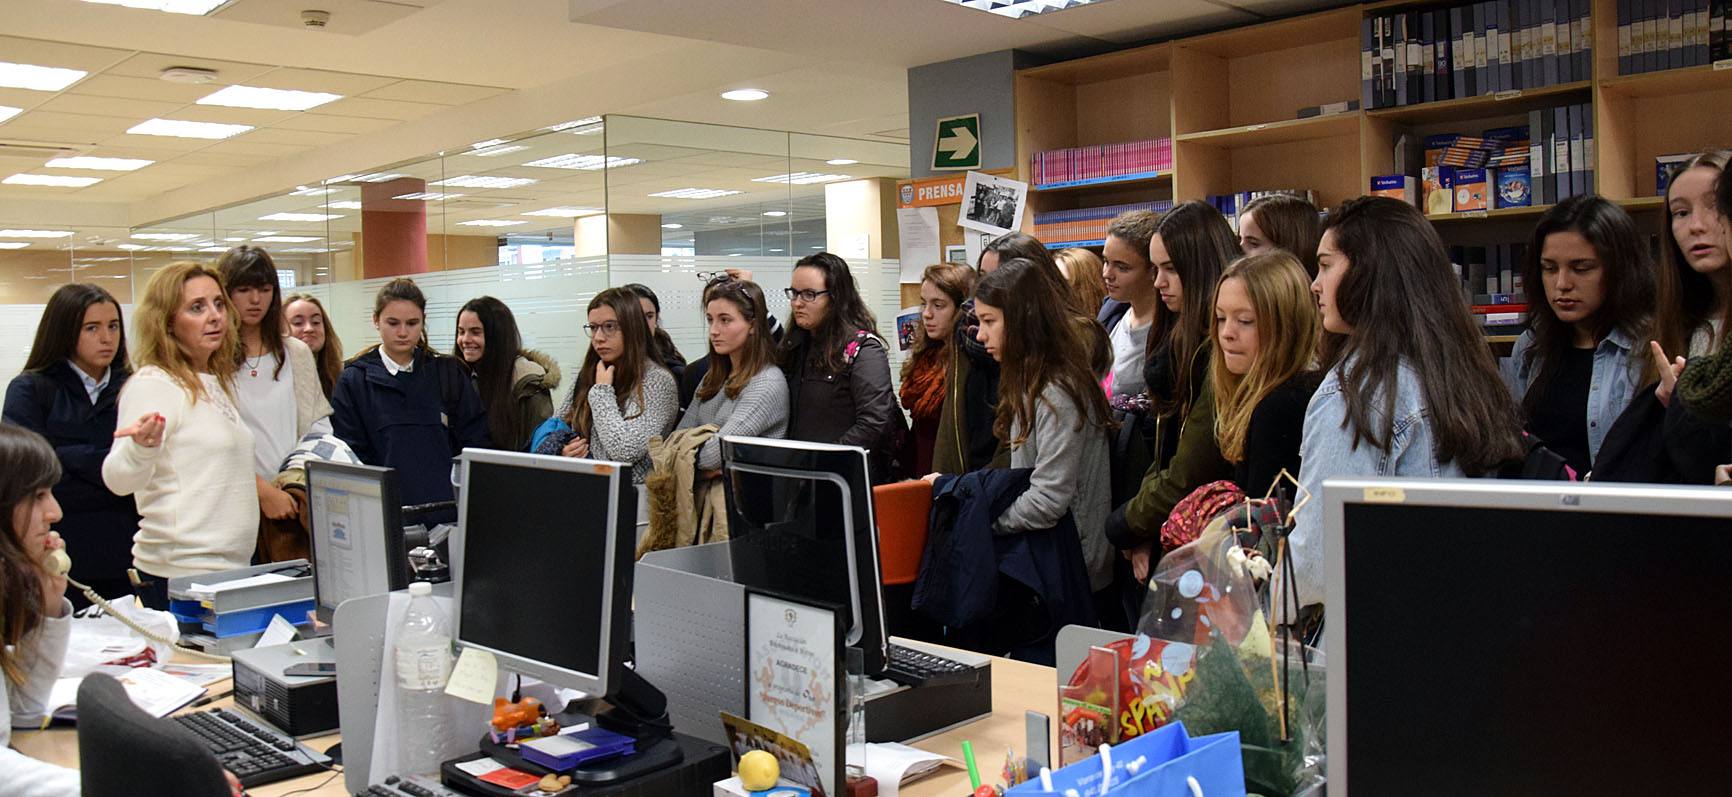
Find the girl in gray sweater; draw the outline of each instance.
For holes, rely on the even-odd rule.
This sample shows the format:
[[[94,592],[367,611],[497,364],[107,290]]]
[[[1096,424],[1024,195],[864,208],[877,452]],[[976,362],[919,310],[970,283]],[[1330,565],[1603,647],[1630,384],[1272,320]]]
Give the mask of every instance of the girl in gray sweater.
[[[600,292],[589,304],[586,330],[592,342],[580,372],[580,378],[559,415],[570,431],[546,436],[537,446],[536,453],[631,463],[633,484],[642,484],[652,467],[647,445],[651,438],[667,434],[677,414],[678,388],[671,374],[650,356],[652,334],[635,293],[614,287]]]
[[[1075,522],[1093,590],[1098,594],[1112,585],[1114,548],[1105,536],[1105,521],[1110,511],[1110,458],[1107,436],[1110,412],[1104,393],[1089,369],[1091,343],[1063,304],[1049,300],[1069,289],[1055,269],[1016,257],[984,278],[977,289],[974,307],[980,322],[977,338],[1002,366],[995,433],[1010,444],[1012,468],[1033,468],[1028,488],[996,519],[995,532],[1005,534],[1051,528],[1069,511]]]
[[[720,431],[700,448],[697,466],[706,473],[719,472],[722,465],[720,439],[730,435],[782,438],[786,434],[788,415],[788,390],[782,370],[777,366],[766,301],[760,287],[751,281],[732,280],[715,283],[705,291],[704,303],[710,350],[710,366],[678,428],[684,429],[715,423]]]

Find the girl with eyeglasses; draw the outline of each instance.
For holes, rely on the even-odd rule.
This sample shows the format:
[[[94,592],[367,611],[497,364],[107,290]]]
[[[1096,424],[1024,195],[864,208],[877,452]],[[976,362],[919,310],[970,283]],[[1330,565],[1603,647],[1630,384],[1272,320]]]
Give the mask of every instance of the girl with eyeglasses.
[[[897,436],[907,428],[893,393],[886,348],[876,332],[876,321],[860,295],[846,261],[835,255],[822,251],[797,261],[787,293],[792,304],[790,334],[782,341],[780,357],[789,385],[791,410],[788,439],[864,447],[870,452],[873,482],[889,482],[905,474],[894,460]]]
[[[576,383],[561,410],[536,433],[535,453],[631,463],[634,484],[642,484],[652,467],[648,447],[649,439],[667,434],[677,415],[678,386],[672,375],[656,357],[652,334],[636,293],[624,288],[610,288],[601,292],[588,304],[585,330],[591,341]]]
[[[438,353],[428,342],[425,330],[425,297],[413,280],[398,277],[378,292],[373,317],[381,342],[358,355],[345,367],[332,397],[335,434],[349,445],[365,464],[396,468],[404,504],[417,504],[452,500],[451,459],[467,447],[492,448],[485,408],[463,365],[456,358]]]

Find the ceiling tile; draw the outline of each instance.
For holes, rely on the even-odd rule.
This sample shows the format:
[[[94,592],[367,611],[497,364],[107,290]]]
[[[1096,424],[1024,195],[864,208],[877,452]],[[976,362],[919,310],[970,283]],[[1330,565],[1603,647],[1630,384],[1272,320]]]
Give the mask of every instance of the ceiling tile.
[[[171,118],[178,120],[250,125],[256,127],[270,126],[289,118],[298,112],[274,110],[265,110],[216,106],[191,105],[178,109]]]
[[[29,111],[14,118],[6,127],[15,130],[20,127],[51,129],[78,134],[78,140],[93,142],[114,134],[123,132],[141,120],[137,119],[81,114],[58,113],[49,111]]]
[[[450,105],[463,105],[503,93],[508,90],[482,86],[412,80],[406,80],[368,92],[363,96],[369,98]]]
[[[320,114],[406,121],[418,118],[437,111],[444,110],[446,106],[388,100],[351,97],[318,107]]]
[[[359,117],[335,116],[312,113],[301,113],[278,123],[273,127],[290,130],[305,130],[317,132],[359,134],[373,132],[399,124],[396,120]]]
[[[238,138],[217,143],[209,148],[212,152],[225,153],[250,154],[283,157],[305,151],[310,147],[268,143],[255,143],[244,137]]]
[[[0,60],[43,66],[78,69],[93,73],[101,71],[126,58],[130,51],[6,36],[0,36]]]
[[[173,137],[132,135],[122,133],[102,139],[100,143],[104,148],[111,147],[121,148],[140,153],[137,157],[148,157],[158,160],[166,160],[180,154],[200,150],[213,144],[211,140]]]
[[[246,135],[246,141],[258,143],[286,144],[304,146],[319,146],[349,139],[354,136],[348,134],[319,132],[271,128],[252,131]]]
[[[183,103],[63,94],[39,106],[36,112],[46,111],[126,118],[138,122],[155,117],[167,116],[185,105]]]
[[[240,167],[253,165],[268,160],[268,156],[240,153],[200,151],[181,155],[174,159],[174,163],[197,165],[222,166]]]
[[[346,96],[354,96],[387,86],[400,80],[396,78],[303,69],[280,68],[255,78],[246,84],[261,87],[303,91],[336,93]]]
[[[190,67],[214,70],[218,73],[217,82],[222,84],[242,83],[251,78],[269,71],[274,67],[264,65],[153,53],[138,53],[113,68],[106,70],[107,74],[131,77],[156,79],[164,69],[175,66]],[[200,87],[214,91],[213,86]]]
[[[29,109],[57,95],[50,92],[42,92],[11,88],[0,88],[0,105]],[[92,78],[87,78],[87,82]]]
[[[122,76],[106,73],[87,78],[66,92],[75,95],[109,97],[170,102],[191,103],[209,94],[218,87],[211,85],[202,86],[172,83],[158,79]]]

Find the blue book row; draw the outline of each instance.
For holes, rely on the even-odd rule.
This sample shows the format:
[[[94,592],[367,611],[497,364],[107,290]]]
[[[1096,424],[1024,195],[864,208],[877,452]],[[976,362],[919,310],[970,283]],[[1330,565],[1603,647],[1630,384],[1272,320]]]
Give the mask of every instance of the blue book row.
[[[1384,108],[1479,96],[1588,80],[1592,76],[1590,0],[1489,0],[1446,7],[1374,12],[1361,19],[1361,105],[1367,108]]]
[[[1617,0],[1618,72],[1625,75],[1704,65],[1732,57],[1732,42],[1727,41],[1729,0]]]

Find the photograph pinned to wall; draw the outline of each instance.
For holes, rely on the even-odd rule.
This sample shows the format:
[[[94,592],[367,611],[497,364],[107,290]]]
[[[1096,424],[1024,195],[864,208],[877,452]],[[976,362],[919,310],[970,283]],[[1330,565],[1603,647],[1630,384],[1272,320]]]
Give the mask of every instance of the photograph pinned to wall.
[[[965,265],[971,265],[968,257],[966,245],[951,245],[944,247],[944,262]]]
[[[919,306],[912,306],[900,310],[896,317],[897,340],[901,351],[908,351],[914,344],[918,330],[923,322],[922,317],[923,308]]]
[[[958,225],[969,230],[1002,234],[1012,232],[1020,228],[1027,204],[1027,184],[1003,177],[977,172],[970,172],[965,183]]]
[[[962,231],[964,236],[963,259],[962,264],[975,268],[978,268],[980,258],[987,245],[998,237],[1000,233],[986,232],[965,229]]]

